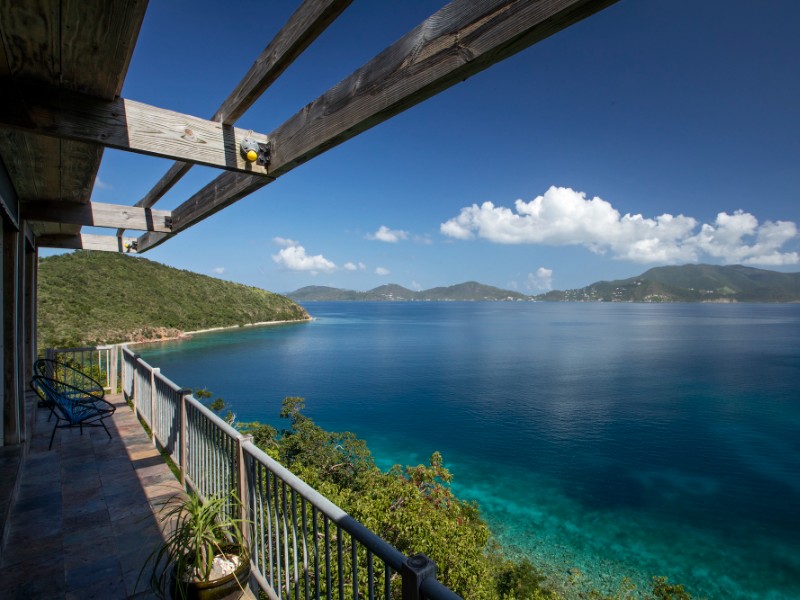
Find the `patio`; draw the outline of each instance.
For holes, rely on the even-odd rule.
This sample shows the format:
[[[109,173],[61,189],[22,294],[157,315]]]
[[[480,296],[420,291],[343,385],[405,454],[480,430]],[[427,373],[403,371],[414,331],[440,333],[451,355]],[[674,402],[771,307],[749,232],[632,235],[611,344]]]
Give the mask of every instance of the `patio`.
[[[87,428],[82,437],[77,429],[62,429],[57,432],[52,450],[47,450],[53,422],[48,423],[48,410],[36,409],[36,422],[29,452],[20,472],[20,487],[8,524],[9,531],[2,557],[4,598],[154,598],[147,585],[147,577],[136,586],[137,578],[144,561],[162,537],[158,516],[159,506],[173,495],[183,493],[183,488],[170,471],[120,394],[108,398],[118,409],[107,423],[112,439],[100,428]]]

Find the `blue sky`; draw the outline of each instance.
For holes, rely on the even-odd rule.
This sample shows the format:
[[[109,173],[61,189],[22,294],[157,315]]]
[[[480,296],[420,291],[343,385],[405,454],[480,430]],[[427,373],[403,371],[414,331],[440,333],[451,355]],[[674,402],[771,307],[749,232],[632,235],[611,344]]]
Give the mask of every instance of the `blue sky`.
[[[720,0],[662,2],[624,0],[304,164],[268,186],[143,255],[158,262],[284,293],[311,284],[366,290],[390,282],[419,290],[471,280],[528,293],[579,287],[598,280],[630,277],[654,266],[692,262],[739,264],[786,271],[799,271],[800,159],[800,2]],[[221,11],[218,2],[151,1],[122,96],[208,119],[299,3],[295,2],[234,2]],[[236,124],[266,134],[438,9],[442,2],[357,0]],[[167,171],[169,161],[107,149],[92,200],[133,205]],[[214,169],[197,167],[156,206],[173,209],[218,173]]]

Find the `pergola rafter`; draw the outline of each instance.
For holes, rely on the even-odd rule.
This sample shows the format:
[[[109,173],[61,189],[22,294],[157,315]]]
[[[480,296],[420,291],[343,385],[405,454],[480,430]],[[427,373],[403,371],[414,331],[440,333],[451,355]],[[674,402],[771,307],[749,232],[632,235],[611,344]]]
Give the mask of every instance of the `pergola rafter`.
[[[26,6],[24,14],[0,6],[0,50],[0,85],[6,93],[0,96],[0,153],[18,193],[23,215],[41,245],[143,252],[250,194],[316,156],[535,43],[608,6],[617,0],[454,0],[266,136],[232,126],[304,50],[342,13],[352,0],[304,0],[209,120],[118,97],[122,80],[146,5],[145,0],[122,0],[111,7],[101,0],[41,0],[41,4]],[[161,179],[133,206],[91,203],[88,198],[104,146],[176,160]],[[195,164],[212,166],[225,171],[172,211],[150,210]],[[270,162],[266,165],[246,161],[238,150],[245,136],[270,146]],[[86,63],[87,51],[102,45],[119,53],[94,65]],[[80,235],[82,226],[117,228],[116,236]],[[65,39],[65,34],[82,36],[87,14],[98,19],[97,26],[77,42]],[[146,232],[134,240],[122,240],[127,228]],[[31,35],[24,48],[15,43],[23,31]],[[32,67],[23,61],[27,53],[40,62]],[[111,39],[109,32],[127,36],[119,40]],[[125,24],[129,12],[137,21]]]
[[[248,110],[263,93],[310,44],[351,4],[353,0],[305,0],[259,56],[240,82],[225,100],[211,120],[231,125]],[[137,207],[151,207],[169,191],[191,168],[192,164],[178,161],[173,164],[168,171],[144,197],[136,203]],[[124,230],[120,229],[116,235],[121,236]]]
[[[239,151],[239,144],[247,137],[266,144],[268,138],[262,134],[235,128],[216,121],[211,121],[122,98],[107,101],[86,95],[34,85],[16,85],[13,93],[0,96],[0,126],[63,139],[99,144],[112,148],[173,159],[179,158],[186,162],[259,175],[268,175],[267,167],[245,160]],[[0,80],[0,87],[13,87]]]
[[[271,176],[279,177],[308,160],[506,58],[615,2],[617,0],[496,0],[492,1],[454,0],[341,82],[300,111],[269,135],[272,146]],[[260,189],[272,181],[245,174],[223,173],[173,211],[173,235]],[[138,251],[143,252],[167,240],[168,234],[147,232],[138,238]]]

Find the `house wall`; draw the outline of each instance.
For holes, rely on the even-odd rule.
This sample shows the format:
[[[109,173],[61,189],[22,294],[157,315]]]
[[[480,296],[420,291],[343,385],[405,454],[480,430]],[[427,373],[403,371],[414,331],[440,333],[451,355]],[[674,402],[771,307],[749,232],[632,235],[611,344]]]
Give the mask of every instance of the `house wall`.
[[[0,306],[2,310],[0,322],[0,422],[2,426],[0,434],[0,445],[21,444],[25,439],[25,385],[32,365],[31,350],[35,351],[35,344],[28,341],[35,330],[35,296],[35,272],[36,268],[35,249],[31,237],[20,232],[19,202],[4,165],[0,162],[0,242],[0,287]],[[26,332],[28,326],[34,329]]]

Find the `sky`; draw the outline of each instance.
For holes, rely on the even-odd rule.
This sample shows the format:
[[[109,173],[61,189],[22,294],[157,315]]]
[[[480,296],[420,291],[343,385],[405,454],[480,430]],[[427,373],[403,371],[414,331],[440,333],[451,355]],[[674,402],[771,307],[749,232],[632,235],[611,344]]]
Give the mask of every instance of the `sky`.
[[[800,271],[800,38],[800,4],[794,0],[676,0],[669,2],[624,0],[482,72],[300,166],[273,183],[143,255],[164,264],[284,293],[312,284],[365,291],[390,282],[417,290],[472,281],[527,293],[582,287],[596,281],[633,277],[652,267],[690,263],[735,264],[792,272]],[[122,97],[209,119],[300,2],[229,2],[222,11],[218,1],[151,0],[122,93]],[[441,7],[444,2],[356,0],[236,124],[239,128],[268,133]],[[143,197],[172,164],[168,160],[106,149],[92,201],[131,205]],[[217,175],[215,168],[195,167],[155,208],[173,209]]]

